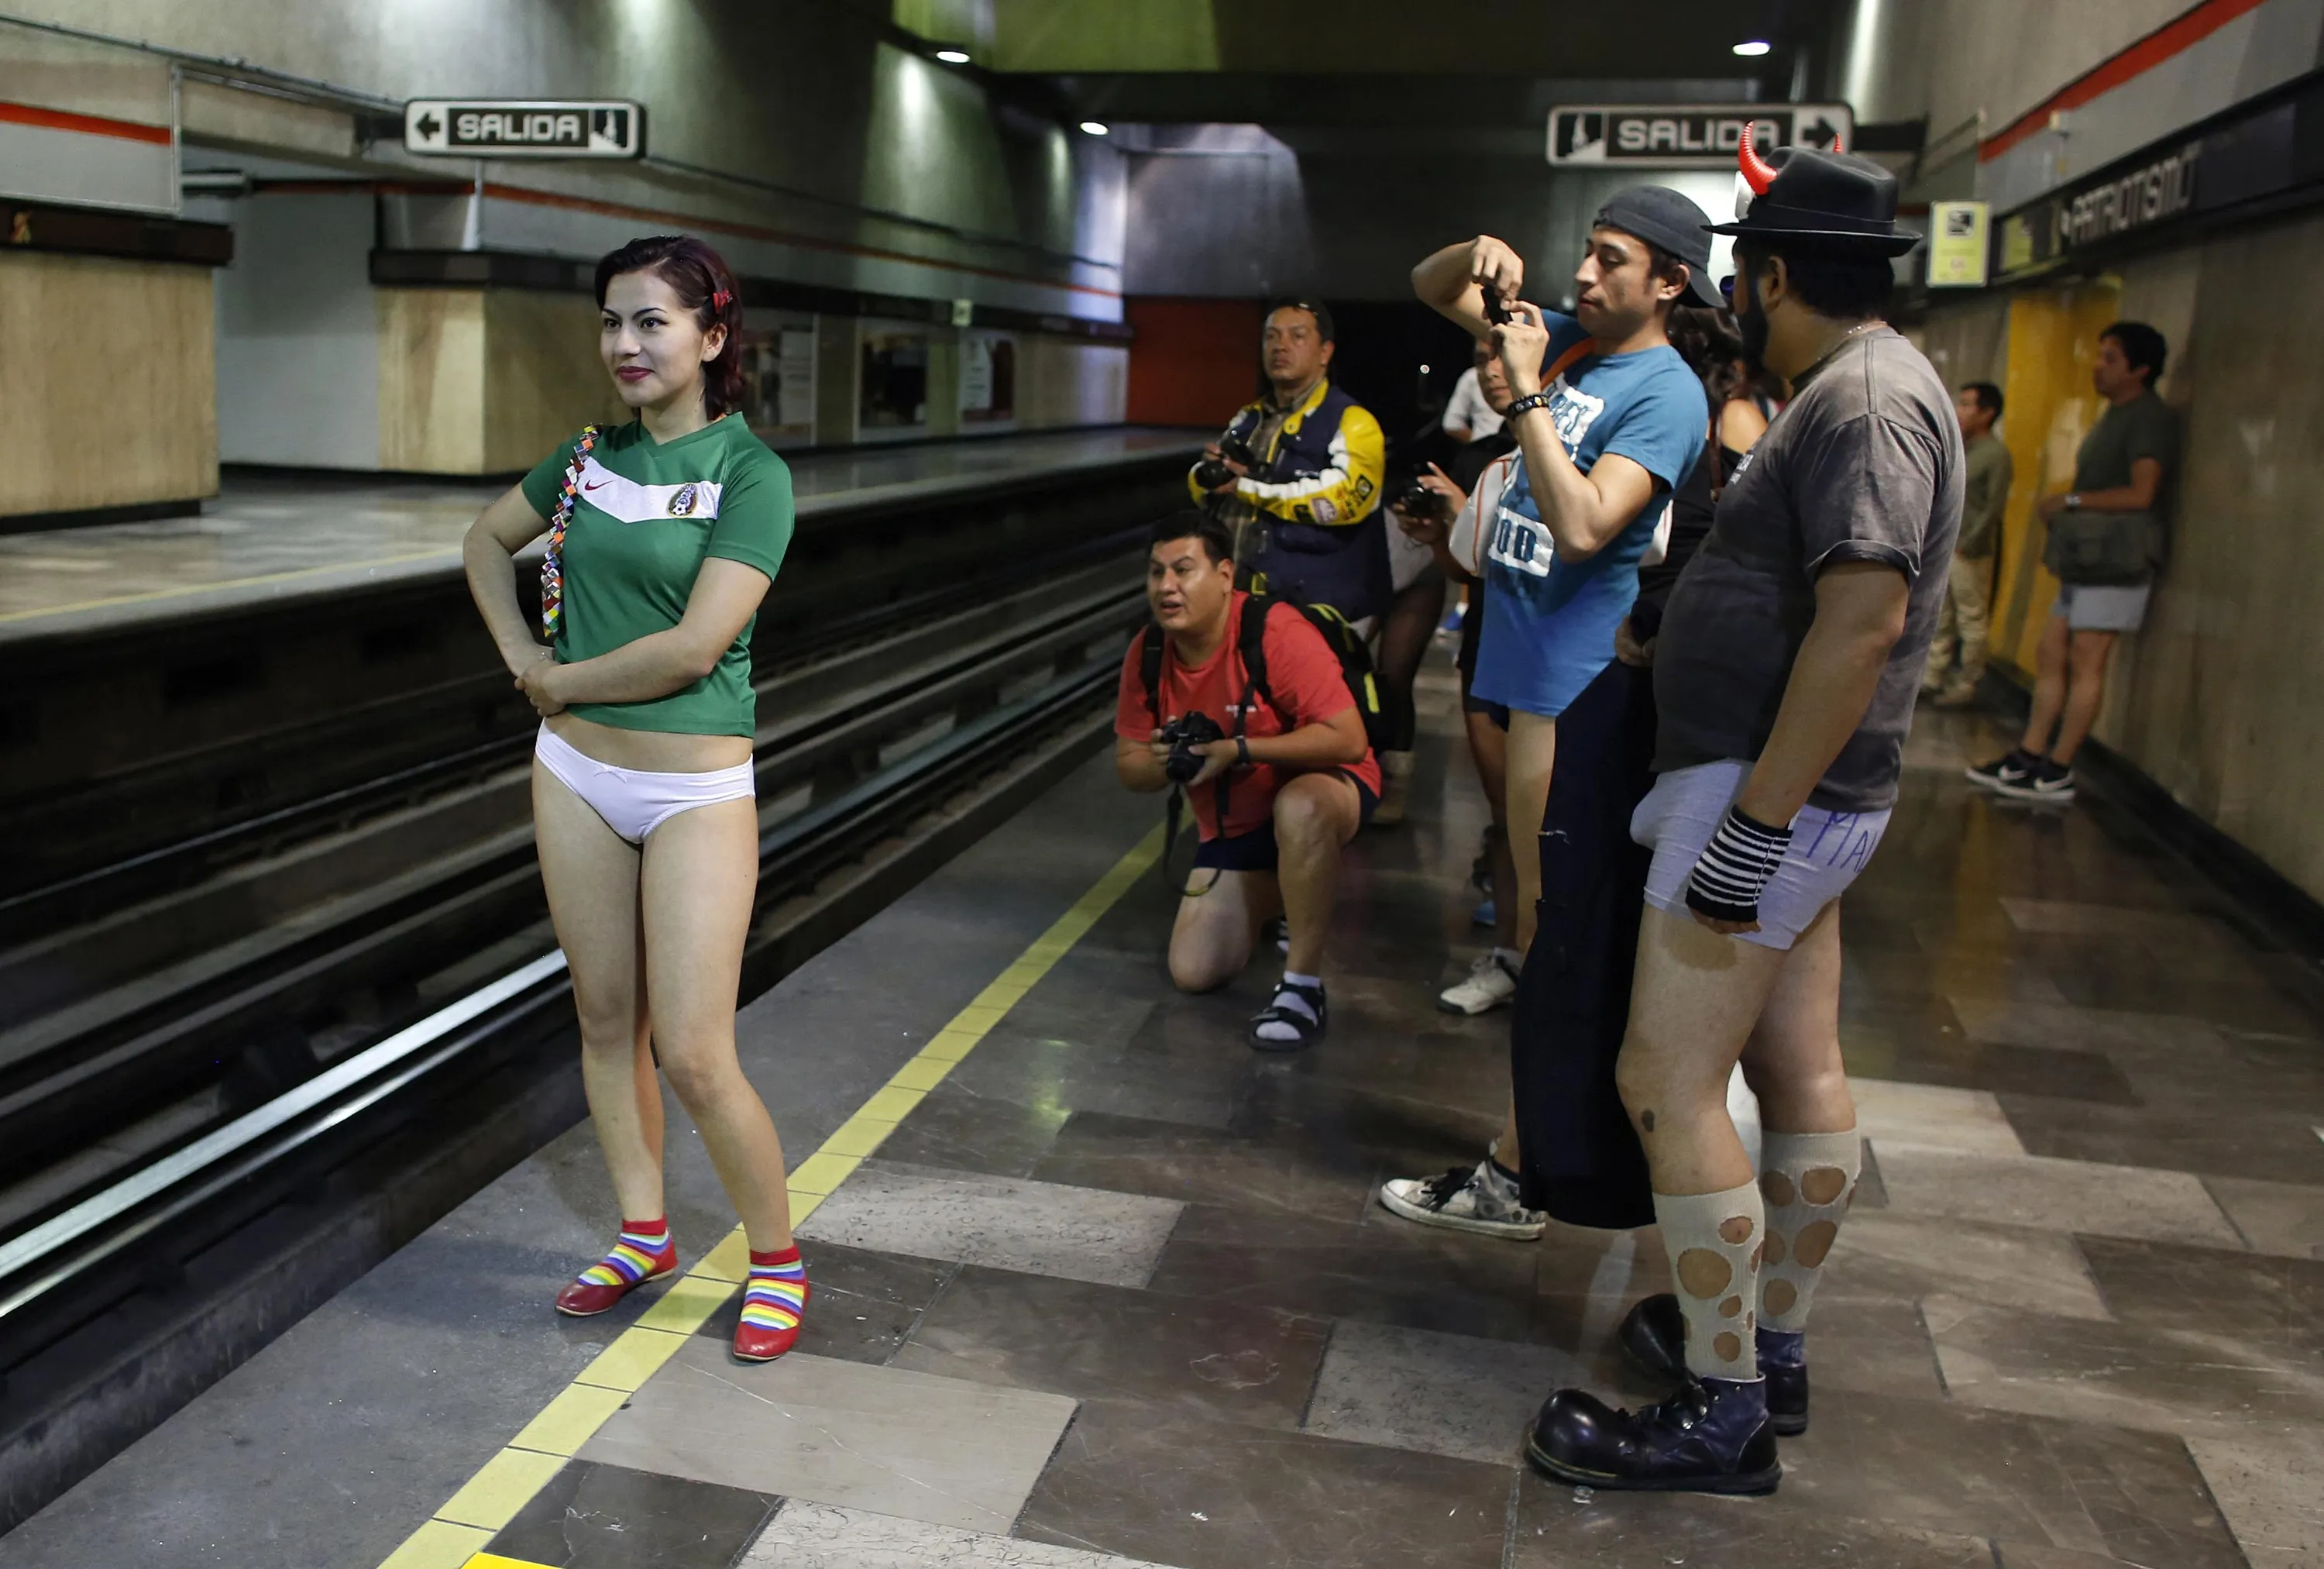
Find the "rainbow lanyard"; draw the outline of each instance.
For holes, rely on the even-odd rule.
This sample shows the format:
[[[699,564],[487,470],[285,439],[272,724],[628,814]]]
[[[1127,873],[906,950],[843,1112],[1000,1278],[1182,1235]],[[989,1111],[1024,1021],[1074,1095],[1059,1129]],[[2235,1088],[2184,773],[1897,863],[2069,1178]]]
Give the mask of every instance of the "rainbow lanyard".
[[[553,640],[560,629],[562,606],[562,576],[561,558],[567,526],[577,502],[583,470],[600,431],[595,424],[585,427],[577,439],[567,470],[561,494],[550,523],[548,546],[541,574],[541,623],[544,634]]]

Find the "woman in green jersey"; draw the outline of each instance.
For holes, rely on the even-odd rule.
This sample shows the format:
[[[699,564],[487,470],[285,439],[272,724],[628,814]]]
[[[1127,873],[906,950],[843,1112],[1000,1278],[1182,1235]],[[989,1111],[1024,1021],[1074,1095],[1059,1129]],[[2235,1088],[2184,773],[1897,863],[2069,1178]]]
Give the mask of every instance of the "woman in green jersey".
[[[699,240],[664,236],[632,241],[597,265],[602,355],[632,420],[618,428],[585,429],[489,506],[466,536],[464,555],[472,594],[513,678],[540,715],[532,789],[540,868],[578,1006],[586,1091],[624,1220],[616,1244],[559,1294],[557,1308],[579,1316],[605,1311],[633,1288],[677,1268],[662,1191],[663,1112],[656,1062],[697,1126],[746,1230],[752,1261],[734,1352],[745,1360],[771,1360],[794,1344],[808,1287],[790,1232],[784,1161],[770,1116],[737,1062],[733,1018],[758,867],[750,641],[755,617],[794,531],[788,469],[732,411],[741,392],[739,291],[724,261]],[[513,555],[548,531],[540,623],[520,604]]]

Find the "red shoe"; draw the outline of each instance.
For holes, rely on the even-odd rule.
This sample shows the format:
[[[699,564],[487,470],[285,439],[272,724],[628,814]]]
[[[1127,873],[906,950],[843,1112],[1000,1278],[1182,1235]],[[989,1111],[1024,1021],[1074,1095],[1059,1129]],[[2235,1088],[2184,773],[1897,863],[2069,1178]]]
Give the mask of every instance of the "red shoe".
[[[663,1223],[641,1228],[625,1221],[623,1232],[606,1258],[583,1270],[576,1278],[563,1288],[554,1302],[558,1312],[575,1316],[591,1316],[609,1310],[634,1288],[673,1273],[678,1262],[675,1241]]]
[[[733,1346],[737,1359],[751,1361],[770,1361],[787,1353],[798,1342],[809,1287],[798,1249],[794,1246],[778,1252],[752,1251],[744,1300]]]

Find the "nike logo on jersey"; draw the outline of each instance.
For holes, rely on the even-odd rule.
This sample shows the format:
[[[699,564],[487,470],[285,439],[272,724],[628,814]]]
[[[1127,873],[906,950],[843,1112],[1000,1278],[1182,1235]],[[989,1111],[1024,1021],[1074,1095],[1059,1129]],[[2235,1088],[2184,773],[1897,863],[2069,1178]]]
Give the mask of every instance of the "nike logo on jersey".
[[[678,518],[696,521],[715,520],[719,515],[723,485],[702,480],[666,485],[641,485],[604,469],[594,456],[586,462],[580,489],[589,494],[589,505],[597,512],[623,522],[639,523]]]

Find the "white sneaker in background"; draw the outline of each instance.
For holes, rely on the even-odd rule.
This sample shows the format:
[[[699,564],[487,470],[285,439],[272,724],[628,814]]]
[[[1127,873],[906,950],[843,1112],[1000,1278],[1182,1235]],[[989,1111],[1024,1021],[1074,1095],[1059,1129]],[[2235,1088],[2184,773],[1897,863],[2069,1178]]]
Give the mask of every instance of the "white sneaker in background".
[[[1492,950],[1474,960],[1467,978],[1441,992],[1437,1002],[1442,1011],[1474,1016],[1510,1004],[1517,992],[1518,967],[1515,956],[1501,950]]]
[[[1538,1240],[1545,1228],[1546,1216],[1541,1212],[1526,1209],[1518,1203],[1516,1180],[1498,1171],[1489,1157],[1471,1168],[1456,1167],[1437,1177],[1426,1179],[1391,1179],[1379,1189],[1379,1202],[1392,1213],[1419,1223],[1511,1240]]]

